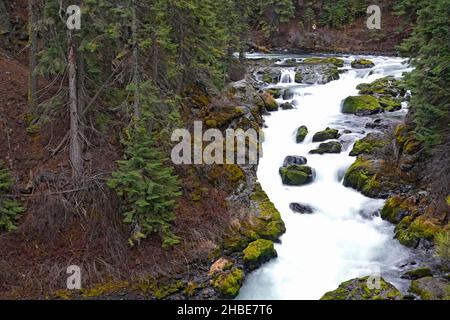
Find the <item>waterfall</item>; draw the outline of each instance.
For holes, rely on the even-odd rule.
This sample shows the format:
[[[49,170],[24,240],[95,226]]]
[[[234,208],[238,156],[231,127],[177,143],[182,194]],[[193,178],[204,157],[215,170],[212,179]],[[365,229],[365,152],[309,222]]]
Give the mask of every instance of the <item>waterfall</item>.
[[[384,278],[400,288],[406,286],[399,278],[400,270],[398,266],[410,257],[410,251],[393,239],[393,226],[375,214],[384,205],[384,200],[371,199],[352,189],[344,187],[342,183],[342,173],[356,160],[349,155],[355,140],[362,138],[369,131],[363,127],[374,118],[341,114],[341,100],[358,93],[356,86],[361,83],[370,82],[388,75],[399,76],[408,69],[400,58],[370,57],[376,64],[376,72],[370,75],[369,70],[353,70],[349,68],[350,58],[346,59],[347,72],[342,74],[340,79],[324,85],[298,86],[290,85],[295,94],[294,99],[297,109],[274,112],[264,118],[268,128],[264,129],[265,139],[263,146],[264,155],[260,160],[257,175],[260,183],[281,214],[288,230],[276,247],[279,256],[248,276],[237,299],[319,299],[325,292],[336,289],[341,282],[355,278],[380,272]],[[313,183],[299,187],[289,187],[282,184],[278,171],[287,155],[305,156],[317,175]],[[316,148],[319,143],[312,143],[312,135],[328,127],[352,131],[342,136],[344,148],[342,154],[309,155],[309,151]],[[295,202],[309,205],[315,209],[314,214],[304,215],[292,212],[288,205]],[[309,133],[304,142],[299,144],[295,143],[295,132],[301,125],[307,125]],[[292,70],[284,70],[277,88],[295,81],[295,75]]]

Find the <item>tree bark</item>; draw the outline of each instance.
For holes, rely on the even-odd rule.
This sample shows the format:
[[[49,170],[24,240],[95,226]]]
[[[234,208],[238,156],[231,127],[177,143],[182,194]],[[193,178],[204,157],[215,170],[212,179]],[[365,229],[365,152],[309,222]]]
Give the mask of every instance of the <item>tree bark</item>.
[[[68,66],[69,88],[69,100],[70,122],[70,141],[69,156],[73,171],[73,177],[77,183],[82,176],[83,170],[82,150],[80,136],[80,118],[78,105],[77,76],[77,51],[74,38],[73,31],[68,30]]]
[[[134,0],[132,2],[132,30],[133,36],[132,34],[133,48],[133,72],[134,94],[134,103],[133,107],[134,111],[134,115],[136,119],[140,119],[140,78],[139,57],[139,53],[137,31],[137,14],[136,1]]]
[[[29,58],[29,92],[28,96],[29,112],[33,114],[36,110],[36,95],[38,83],[37,82],[37,78],[35,74],[35,70],[37,65],[37,42],[36,19],[36,15],[35,10],[37,10],[36,5],[36,0],[30,0],[28,9],[29,11],[29,43],[30,47]]]

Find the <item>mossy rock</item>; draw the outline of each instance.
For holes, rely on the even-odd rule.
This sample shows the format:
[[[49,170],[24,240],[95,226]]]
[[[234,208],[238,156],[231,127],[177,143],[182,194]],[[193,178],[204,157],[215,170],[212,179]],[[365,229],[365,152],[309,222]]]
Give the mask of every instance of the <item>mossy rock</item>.
[[[293,99],[295,94],[294,93],[291,89],[285,89],[282,96],[283,100],[289,100]]]
[[[270,93],[266,92],[264,92],[264,93],[260,95],[262,100],[262,105],[266,110],[270,112],[273,111],[277,111],[279,108],[278,104],[274,98]]]
[[[394,98],[386,96],[382,97],[380,97],[378,101],[382,108],[387,112],[391,112],[401,110],[402,106],[400,101]]]
[[[442,229],[435,223],[424,216],[420,216],[414,219],[414,216],[405,216],[395,228],[395,237],[402,244],[409,247],[416,248],[419,244],[421,240],[425,240],[433,242],[435,237]]]
[[[381,189],[380,183],[378,179],[376,174],[372,171],[372,161],[361,157],[358,157],[354,164],[352,164],[345,174],[344,179],[344,186],[353,188],[361,192],[365,195],[369,197],[378,197],[380,193]]]
[[[344,60],[338,58],[332,57],[326,58],[314,57],[312,58],[305,58],[302,62],[305,64],[332,64],[336,66],[337,67],[343,67],[344,65]]]
[[[374,133],[369,133],[367,136],[360,140],[356,141],[351,152],[350,151],[350,156],[358,156],[363,154],[368,155],[372,154],[377,150],[383,147],[387,144],[387,142],[383,137],[378,134]]]
[[[238,165],[234,164],[226,164],[222,165],[214,165],[208,174],[208,178],[213,182],[217,184],[224,183],[233,187],[237,186],[245,180],[245,173],[242,168]]]
[[[281,76],[281,72],[280,71],[276,71],[272,69],[267,69],[263,71],[262,77],[262,81],[268,84],[275,84],[279,82]]]
[[[409,127],[404,124],[400,124],[395,128],[394,133],[396,140],[399,145],[401,150],[406,154],[410,155],[414,155],[422,149],[422,143],[416,139],[412,128]]]
[[[365,69],[374,67],[375,65],[373,61],[366,59],[358,59],[351,62],[351,67],[357,69]]]
[[[289,102],[284,102],[286,103],[281,104],[280,108],[283,110],[289,110],[294,109],[294,105],[293,104]]]
[[[258,239],[247,246],[243,251],[243,259],[246,266],[249,270],[252,270],[259,267],[262,264],[273,258],[277,257],[277,253],[274,247],[274,243],[272,241],[263,239]]]
[[[417,269],[411,270],[407,272],[402,275],[402,278],[413,280],[416,280],[421,278],[426,277],[432,276],[431,268],[423,267]]]
[[[431,277],[425,277],[412,281],[409,290],[411,292],[418,295],[421,299],[426,300],[450,300],[450,285],[448,281],[444,279]]]
[[[382,219],[386,220],[392,223],[397,224],[405,217],[411,215],[415,212],[416,208],[405,199],[398,196],[390,196],[387,200],[380,213]]]
[[[340,137],[339,132],[337,129],[333,129],[328,127],[324,130],[316,133],[313,137],[313,142],[321,142],[332,139],[337,139]]]
[[[386,77],[382,78],[376,80],[371,83],[363,83],[358,85],[357,88],[359,90],[359,94],[365,95],[384,96],[390,96],[394,98],[400,96],[404,96],[406,92],[405,85],[403,80],[398,80],[391,76]]]
[[[301,72],[297,71],[295,74],[295,83],[302,83],[303,80],[303,76]]]
[[[291,186],[299,186],[307,184],[313,182],[313,171],[310,166],[302,165],[292,165],[285,167],[281,167],[279,170],[282,180],[283,184]]]
[[[269,93],[276,99],[280,98],[282,95],[283,90],[278,88],[272,88],[265,90]]]
[[[321,143],[318,148],[309,152],[311,154],[320,154],[320,155],[328,153],[331,154],[336,154],[341,153],[342,149],[342,145],[340,142],[334,141],[330,141],[332,142]]]
[[[343,103],[342,112],[347,114],[364,115],[362,116],[369,115],[379,113],[383,110],[376,97],[368,95],[363,95],[361,96],[351,96],[346,98]]]
[[[330,82],[335,80],[339,80],[340,78],[340,74],[338,69],[336,68],[332,68],[325,70],[326,82]]]
[[[308,128],[306,126],[302,126],[298,128],[296,135],[296,142],[299,143],[303,142],[306,137],[308,134]]]
[[[235,268],[227,272],[221,274],[216,278],[212,282],[214,288],[225,298],[235,298],[239,293],[241,287],[244,280],[245,274],[243,270],[239,268]]]
[[[353,279],[345,282],[341,283],[337,289],[333,291],[328,292],[319,300],[399,300],[403,297],[400,291],[391,284],[387,282],[381,277],[379,285],[380,284],[378,288],[369,288],[368,281],[370,281],[369,276],[366,277]]]

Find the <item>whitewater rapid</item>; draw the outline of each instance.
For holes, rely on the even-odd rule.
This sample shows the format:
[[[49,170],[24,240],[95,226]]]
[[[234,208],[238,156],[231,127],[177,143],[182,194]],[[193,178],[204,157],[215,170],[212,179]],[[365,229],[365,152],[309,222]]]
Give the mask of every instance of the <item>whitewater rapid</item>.
[[[361,83],[367,83],[388,75],[398,77],[409,70],[403,59],[390,57],[368,57],[377,64],[373,69],[357,70],[351,69],[350,62],[359,57],[349,56],[344,58],[345,64],[340,79],[324,85],[299,85],[294,83],[293,71],[287,68],[283,73],[282,81],[274,87],[293,89],[295,93],[293,102],[297,109],[281,110],[264,117],[266,126],[264,130],[263,155],[260,160],[257,173],[258,179],[286,223],[287,231],[276,246],[278,257],[247,276],[237,299],[318,299],[328,291],[336,289],[341,282],[362,276],[381,274],[383,278],[400,287],[405,285],[399,277],[401,265],[408,260],[410,252],[393,239],[393,226],[375,214],[384,205],[384,200],[369,199],[353,189],[344,187],[342,183],[344,171],[356,160],[348,155],[355,141],[373,130],[364,129],[364,125],[378,117],[359,117],[341,114],[341,102],[347,97],[358,93],[356,86]],[[299,187],[289,187],[282,184],[278,171],[285,157],[291,155],[305,156],[316,173],[314,183]],[[340,139],[343,144],[343,152],[339,154],[309,155],[309,151],[317,148],[319,144],[311,142],[313,134],[328,127],[339,129],[341,133],[345,130],[352,130],[351,134],[344,134]],[[288,206],[294,202],[308,204],[316,210],[312,215],[294,213]],[[299,144],[295,142],[296,129],[305,124],[310,132],[304,142]],[[401,118],[406,111],[402,110],[388,116]],[[294,56],[271,56],[275,59],[290,58]]]

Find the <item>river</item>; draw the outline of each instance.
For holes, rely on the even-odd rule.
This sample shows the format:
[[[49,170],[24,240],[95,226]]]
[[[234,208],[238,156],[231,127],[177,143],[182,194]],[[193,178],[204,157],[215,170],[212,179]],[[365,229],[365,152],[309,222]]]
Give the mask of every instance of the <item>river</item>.
[[[286,222],[287,231],[276,246],[279,256],[248,276],[237,299],[319,299],[325,292],[336,289],[341,282],[362,276],[380,274],[385,279],[403,290],[407,284],[400,277],[402,265],[410,261],[411,252],[393,239],[394,226],[384,221],[376,214],[384,204],[384,200],[370,199],[352,189],[344,187],[342,183],[344,171],[356,160],[348,155],[355,141],[373,130],[364,129],[365,124],[381,116],[361,117],[341,114],[341,102],[347,97],[358,93],[356,86],[361,83],[367,83],[388,75],[401,77],[402,73],[410,70],[403,59],[392,57],[365,57],[375,62],[375,68],[360,70],[351,69],[350,62],[359,57],[346,55],[341,79],[322,85],[300,85],[293,83],[293,72],[288,68],[284,71],[282,81],[274,87],[294,89],[295,95],[293,101],[297,109],[273,112],[265,117],[263,152],[257,171],[258,180]],[[299,187],[289,187],[282,184],[278,171],[287,155],[305,156],[316,173],[314,183]],[[344,147],[342,154],[309,155],[309,151],[317,148],[318,144],[312,142],[313,134],[328,127],[353,131],[340,137]],[[308,204],[316,210],[313,215],[293,213],[288,204],[293,202]],[[296,129],[302,125],[307,125],[309,133],[304,142],[297,145],[295,138]],[[407,113],[404,109],[384,116],[401,118]],[[271,55],[273,59],[293,58],[299,56]],[[269,57],[262,55],[250,55],[249,58]]]

